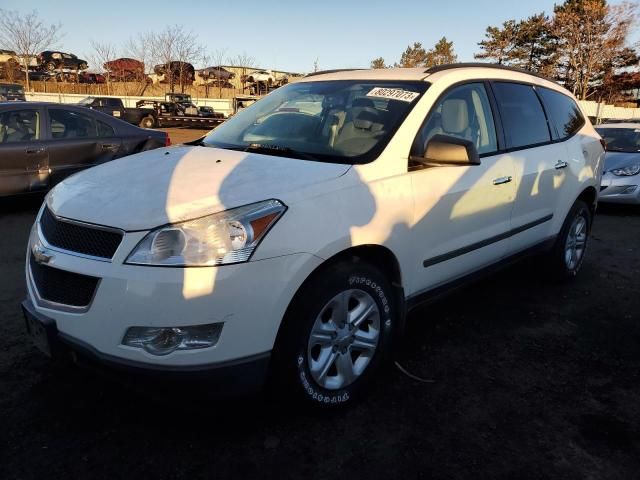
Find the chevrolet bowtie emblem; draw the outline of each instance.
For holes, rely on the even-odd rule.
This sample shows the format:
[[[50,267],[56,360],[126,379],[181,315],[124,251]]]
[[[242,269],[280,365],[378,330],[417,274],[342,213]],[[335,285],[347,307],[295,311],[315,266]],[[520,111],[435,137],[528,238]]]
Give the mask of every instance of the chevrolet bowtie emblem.
[[[51,260],[53,258],[53,254],[52,254],[40,244],[37,244],[32,247],[32,253],[36,262],[40,264],[48,264]]]

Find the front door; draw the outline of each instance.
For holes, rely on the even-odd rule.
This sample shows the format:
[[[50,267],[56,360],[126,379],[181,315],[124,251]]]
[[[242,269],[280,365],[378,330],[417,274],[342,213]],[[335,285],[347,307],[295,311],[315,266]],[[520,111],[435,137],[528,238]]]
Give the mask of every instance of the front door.
[[[0,111],[0,196],[31,192],[46,188],[48,179],[48,152],[41,136],[41,112],[37,109],[16,107],[16,109]]]
[[[412,179],[415,215],[412,230],[412,247],[414,251],[417,284],[414,289],[415,293],[430,289],[491,264],[509,253],[510,216],[515,196],[513,165],[508,155],[498,152],[498,144],[493,114],[485,85],[479,82],[454,87],[443,95],[432,109],[417,137],[412,150],[412,157],[421,157],[429,139],[438,134],[467,139],[475,144],[481,159],[481,165],[425,167],[414,164],[410,175]]]

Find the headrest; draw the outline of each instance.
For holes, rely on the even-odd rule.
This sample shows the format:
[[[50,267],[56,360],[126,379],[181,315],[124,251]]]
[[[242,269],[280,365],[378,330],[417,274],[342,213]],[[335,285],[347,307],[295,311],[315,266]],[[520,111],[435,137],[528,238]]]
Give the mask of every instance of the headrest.
[[[461,133],[469,127],[469,118],[466,100],[461,99],[448,99],[443,102],[442,109],[442,127],[445,132],[452,133]]]
[[[368,108],[361,111],[353,121],[354,127],[358,129],[376,131],[382,129],[382,124],[380,120],[380,116],[375,109],[370,109]]]
[[[362,97],[360,97],[352,101],[352,108],[361,107],[371,108],[375,108],[375,106],[372,100],[368,98]]]

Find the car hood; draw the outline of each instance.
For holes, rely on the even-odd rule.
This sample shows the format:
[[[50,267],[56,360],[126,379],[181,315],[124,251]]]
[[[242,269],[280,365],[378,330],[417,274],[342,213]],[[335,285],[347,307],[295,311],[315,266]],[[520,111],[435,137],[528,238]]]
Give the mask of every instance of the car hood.
[[[47,198],[48,207],[58,216],[128,230],[146,230],[162,225],[191,219],[247,204],[276,197],[286,203],[293,194],[313,185],[339,177],[349,170],[350,165],[324,163],[206,147],[181,146],[158,149],[106,163],[69,177],[54,188]]]
[[[618,168],[622,168],[628,165],[636,163],[640,163],[640,152],[636,153],[618,152],[606,152],[604,164],[604,170],[607,171]]]

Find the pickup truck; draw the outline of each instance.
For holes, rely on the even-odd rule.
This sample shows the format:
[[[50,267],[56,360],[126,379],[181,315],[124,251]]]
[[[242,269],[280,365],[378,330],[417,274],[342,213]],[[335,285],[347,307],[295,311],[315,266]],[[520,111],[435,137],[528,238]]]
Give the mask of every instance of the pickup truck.
[[[151,108],[125,108],[121,99],[109,97],[87,97],[79,102],[79,105],[103,112],[132,124],[137,125],[143,128],[152,128],[157,125],[156,111]]]

